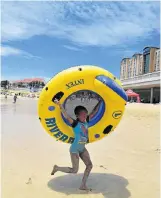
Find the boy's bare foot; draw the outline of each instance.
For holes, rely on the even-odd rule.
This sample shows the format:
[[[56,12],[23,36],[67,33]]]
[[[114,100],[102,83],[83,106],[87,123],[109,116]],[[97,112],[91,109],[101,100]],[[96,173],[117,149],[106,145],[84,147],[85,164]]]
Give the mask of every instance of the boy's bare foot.
[[[88,191],[88,192],[93,190],[87,187],[88,186],[81,185],[79,189],[81,190]]]
[[[54,175],[57,171],[57,165],[54,165],[53,169],[51,173],[51,175]]]

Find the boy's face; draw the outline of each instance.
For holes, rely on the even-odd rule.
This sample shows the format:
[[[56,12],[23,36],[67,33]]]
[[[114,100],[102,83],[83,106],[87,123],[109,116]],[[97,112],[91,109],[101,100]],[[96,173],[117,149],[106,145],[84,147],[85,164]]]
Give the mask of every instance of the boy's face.
[[[86,111],[80,111],[77,117],[81,122],[85,122],[87,118],[88,114],[88,112]]]

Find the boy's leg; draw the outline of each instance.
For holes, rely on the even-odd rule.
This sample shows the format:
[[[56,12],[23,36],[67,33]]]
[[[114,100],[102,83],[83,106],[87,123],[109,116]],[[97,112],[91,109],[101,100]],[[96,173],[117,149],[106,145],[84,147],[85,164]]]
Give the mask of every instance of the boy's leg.
[[[86,167],[82,181],[82,183],[80,187],[81,190],[89,190],[86,186],[86,182],[90,173],[91,170],[93,166],[91,161],[90,156],[86,148],[85,148],[83,152],[81,154],[80,152],[80,157],[86,166]]]
[[[52,175],[53,175],[58,171],[60,171],[66,173],[77,173],[78,172],[79,164],[79,155],[75,153],[70,153],[71,156],[72,168],[68,167],[60,167],[56,165],[54,166],[52,171],[51,174]]]

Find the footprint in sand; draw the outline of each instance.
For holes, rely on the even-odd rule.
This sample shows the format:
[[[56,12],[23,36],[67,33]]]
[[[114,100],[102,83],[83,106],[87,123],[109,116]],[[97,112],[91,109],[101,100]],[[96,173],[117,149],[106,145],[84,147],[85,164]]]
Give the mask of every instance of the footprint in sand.
[[[160,153],[160,148],[159,148],[155,150],[157,153]]]
[[[32,179],[30,178],[29,177],[28,182],[25,183],[27,184],[32,184]]]
[[[107,170],[107,168],[106,168],[102,165],[100,165],[100,168],[103,168]]]

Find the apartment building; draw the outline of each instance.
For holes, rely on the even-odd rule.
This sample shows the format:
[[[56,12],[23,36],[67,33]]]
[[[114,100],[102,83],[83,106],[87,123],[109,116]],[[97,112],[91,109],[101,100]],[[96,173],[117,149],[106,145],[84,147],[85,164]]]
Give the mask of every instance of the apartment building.
[[[157,49],[155,53],[155,65],[154,69],[155,71],[159,71],[161,67],[160,62],[160,49]]]
[[[130,78],[148,73],[149,73],[161,70],[160,69],[160,49],[155,47],[144,47],[142,55],[141,53],[137,53],[135,54],[130,58],[126,58],[122,59],[121,63],[120,72],[120,78],[121,80]]]
[[[152,47],[145,47],[143,50],[143,74],[150,73],[154,72],[155,71],[156,57],[156,51],[160,48]]]

